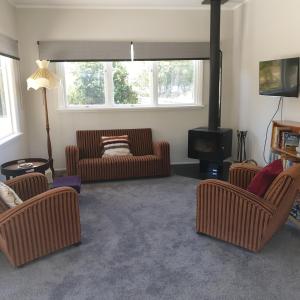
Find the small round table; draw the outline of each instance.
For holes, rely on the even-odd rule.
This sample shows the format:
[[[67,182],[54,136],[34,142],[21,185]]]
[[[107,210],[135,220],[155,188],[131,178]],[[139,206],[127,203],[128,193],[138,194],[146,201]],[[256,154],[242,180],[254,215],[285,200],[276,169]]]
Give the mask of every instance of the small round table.
[[[26,159],[21,159],[7,162],[1,165],[1,174],[6,176],[7,181],[10,177],[14,177],[29,173],[36,172],[42,173],[45,174],[45,172],[49,167],[49,163],[47,159],[37,158],[24,158]],[[21,167],[20,165],[25,163],[31,163],[32,165],[28,167]]]

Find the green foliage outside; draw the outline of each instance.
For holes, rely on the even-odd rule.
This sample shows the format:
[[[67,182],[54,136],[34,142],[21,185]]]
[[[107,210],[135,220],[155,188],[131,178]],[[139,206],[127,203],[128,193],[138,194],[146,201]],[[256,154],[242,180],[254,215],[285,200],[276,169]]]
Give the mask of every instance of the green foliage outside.
[[[68,100],[70,104],[92,105],[93,104],[105,104],[104,75],[104,67],[103,63],[99,62],[77,62],[72,64],[73,67],[72,72],[73,79],[74,84],[68,94]]]
[[[72,63],[73,86],[68,93],[68,100],[69,104],[79,104],[84,105],[101,104],[105,104],[104,72],[104,64],[100,62],[79,62],[77,63]],[[134,104],[138,103],[138,95],[128,83],[128,73],[125,67],[119,63],[113,63],[114,71],[113,79],[114,87],[114,98],[116,104]]]
[[[113,77],[114,89],[114,100],[116,104],[137,104],[138,102],[138,94],[133,90],[132,86],[127,83],[128,77],[128,73],[126,69],[121,63],[115,62],[113,64],[114,73]]]
[[[2,117],[6,116],[6,110],[4,94],[3,83],[2,74],[1,67],[0,70],[0,117]]]
[[[159,89],[158,94],[163,97],[177,97],[183,94],[185,94],[190,90],[193,83],[194,69],[193,62],[189,61],[162,61],[158,63],[158,87]]]
[[[72,64],[72,78],[73,84],[68,93],[68,100],[69,104],[79,104],[84,105],[101,104],[105,104],[104,69],[104,63],[98,62],[77,62]],[[158,73],[158,93],[159,97],[178,97],[187,93],[191,90],[193,84],[194,68],[193,62],[189,61],[161,61],[157,63]],[[133,82],[128,83],[128,71],[125,64],[118,62],[113,62],[113,73],[114,95],[114,100],[116,104],[135,104],[139,103],[139,97],[150,97],[149,92],[150,80],[149,71],[145,68],[141,67],[140,72]],[[0,111],[1,113],[1,104]]]

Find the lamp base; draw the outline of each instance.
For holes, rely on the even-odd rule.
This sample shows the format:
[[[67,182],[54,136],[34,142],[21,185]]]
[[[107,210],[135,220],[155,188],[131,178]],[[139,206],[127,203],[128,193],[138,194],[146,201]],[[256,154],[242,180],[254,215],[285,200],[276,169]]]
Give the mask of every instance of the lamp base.
[[[52,177],[54,180],[55,174],[53,163],[53,159],[51,158],[47,161],[49,161],[49,167],[52,173]]]

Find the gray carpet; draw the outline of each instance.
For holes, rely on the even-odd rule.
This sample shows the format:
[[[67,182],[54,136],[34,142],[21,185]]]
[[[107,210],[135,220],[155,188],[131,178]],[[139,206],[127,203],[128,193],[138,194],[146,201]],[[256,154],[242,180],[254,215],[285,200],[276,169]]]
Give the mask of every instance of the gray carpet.
[[[13,269],[2,254],[0,254],[0,299],[51,299],[55,300],[64,299],[215,299],[300,299],[300,231],[287,225],[279,232],[260,254],[253,254],[239,248],[205,236],[197,235],[194,230],[195,216],[195,190],[198,180],[176,176],[168,178],[135,180],[84,185],[80,199],[82,226],[82,246],[72,247],[29,264],[19,269]]]

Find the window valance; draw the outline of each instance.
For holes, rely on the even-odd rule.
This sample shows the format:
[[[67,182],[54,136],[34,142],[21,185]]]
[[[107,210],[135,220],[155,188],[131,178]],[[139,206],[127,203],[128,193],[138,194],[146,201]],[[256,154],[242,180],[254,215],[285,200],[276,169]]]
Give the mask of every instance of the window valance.
[[[18,43],[18,41],[4,35],[0,34],[0,55],[1,55],[15,59],[19,60]]]
[[[138,42],[134,44],[134,54],[135,60],[205,60],[209,59],[210,55],[210,42]]]
[[[38,41],[39,49],[39,55],[40,59],[44,59],[49,60],[53,62],[74,61],[130,61],[130,42],[119,42],[97,41]]]
[[[129,61],[131,58],[131,42],[90,41],[38,41],[40,59],[45,59],[53,62],[74,61]],[[209,42],[133,42],[134,60],[201,60],[209,59],[210,53],[210,46]]]

